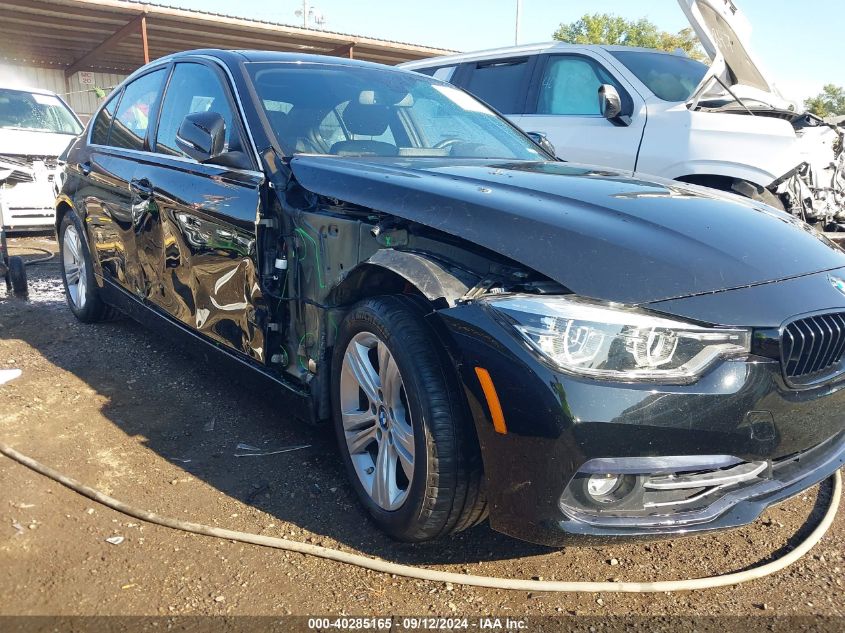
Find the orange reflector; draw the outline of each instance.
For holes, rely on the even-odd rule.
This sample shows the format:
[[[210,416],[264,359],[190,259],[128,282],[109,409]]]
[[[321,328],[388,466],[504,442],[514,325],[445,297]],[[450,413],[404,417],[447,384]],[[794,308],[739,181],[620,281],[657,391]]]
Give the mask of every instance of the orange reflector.
[[[489,372],[485,369],[477,366],[475,370],[487,401],[492,418],[495,431],[500,434],[507,434],[507,430],[499,398]]]

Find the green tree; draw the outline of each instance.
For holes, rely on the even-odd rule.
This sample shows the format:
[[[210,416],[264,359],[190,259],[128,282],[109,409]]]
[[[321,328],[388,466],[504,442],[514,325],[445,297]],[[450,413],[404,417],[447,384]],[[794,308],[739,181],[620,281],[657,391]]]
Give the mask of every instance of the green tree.
[[[845,88],[832,84],[824,85],[823,91],[818,96],[807,99],[804,104],[807,110],[821,117],[836,116],[845,115]]]
[[[584,14],[579,20],[568,24],[561,23],[559,28],[553,34],[554,39],[573,44],[596,44],[619,45],[650,48],[673,52],[679,49],[684,51],[690,57],[704,61],[707,57],[701,48],[697,37],[691,28],[685,28],[675,34],[660,30],[655,24],[645,18],[637,20],[628,20],[620,16],[604,13]]]

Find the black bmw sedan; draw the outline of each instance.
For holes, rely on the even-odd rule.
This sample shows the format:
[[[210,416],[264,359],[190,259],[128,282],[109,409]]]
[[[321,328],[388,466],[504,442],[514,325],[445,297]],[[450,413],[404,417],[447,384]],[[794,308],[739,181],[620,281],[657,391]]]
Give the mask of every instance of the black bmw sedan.
[[[57,201],[57,227],[68,306],[81,321],[96,322],[124,313],[193,343],[209,362],[263,384],[282,418],[296,417],[318,424],[315,433],[334,432],[353,488],[376,524],[396,539],[424,542],[489,520],[495,530],[538,543],[588,542],[609,537],[654,538],[739,526],[833,473],[845,459],[845,253],[801,222],[760,203],[700,188],[562,162],[473,97],[443,82],[395,68],[317,56],[205,50],[164,57],[138,70],[111,94],[68,154],[65,186]]]

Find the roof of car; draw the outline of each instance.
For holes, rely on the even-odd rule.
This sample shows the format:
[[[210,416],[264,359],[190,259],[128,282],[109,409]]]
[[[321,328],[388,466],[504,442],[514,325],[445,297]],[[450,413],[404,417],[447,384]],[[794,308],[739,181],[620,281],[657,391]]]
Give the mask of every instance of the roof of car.
[[[195,49],[197,50],[182,51],[157,59],[156,62],[162,62],[200,56],[213,57],[218,59],[229,65],[235,65],[241,62],[295,62],[331,64],[355,67],[391,68],[396,66],[387,66],[372,62],[350,59],[342,57],[332,57],[324,55],[280,52],[259,50],[233,50],[211,49]]]
[[[498,48],[431,58],[403,63],[400,67],[412,69],[447,65],[451,63],[461,63],[467,61],[508,57],[516,55],[537,54],[552,51],[580,49],[599,49],[611,52],[620,51],[635,51],[671,55],[675,55],[675,53],[653,49],[614,45],[571,44],[553,41],[524,45]]]
[[[8,90],[12,90],[29,93],[33,93],[52,96],[58,96],[53,92],[45,89],[27,86],[11,83],[6,83],[0,82],[0,89]]]

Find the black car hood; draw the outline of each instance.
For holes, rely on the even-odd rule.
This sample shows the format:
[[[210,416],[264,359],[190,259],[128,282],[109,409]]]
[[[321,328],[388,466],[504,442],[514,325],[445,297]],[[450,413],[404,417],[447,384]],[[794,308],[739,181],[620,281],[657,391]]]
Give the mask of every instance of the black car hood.
[[[417,158],[361,158],[297,155],[290,164],[297,181],[309,191],[390,214],[454,235],[496,252],[552,278],[579,295],[632,304],[638,304],[760,284],[845,266],[845,254],[821,235],[789,215],[750,201],[668,181],[651,181],[594,167],[552,162],[518,162]]]

